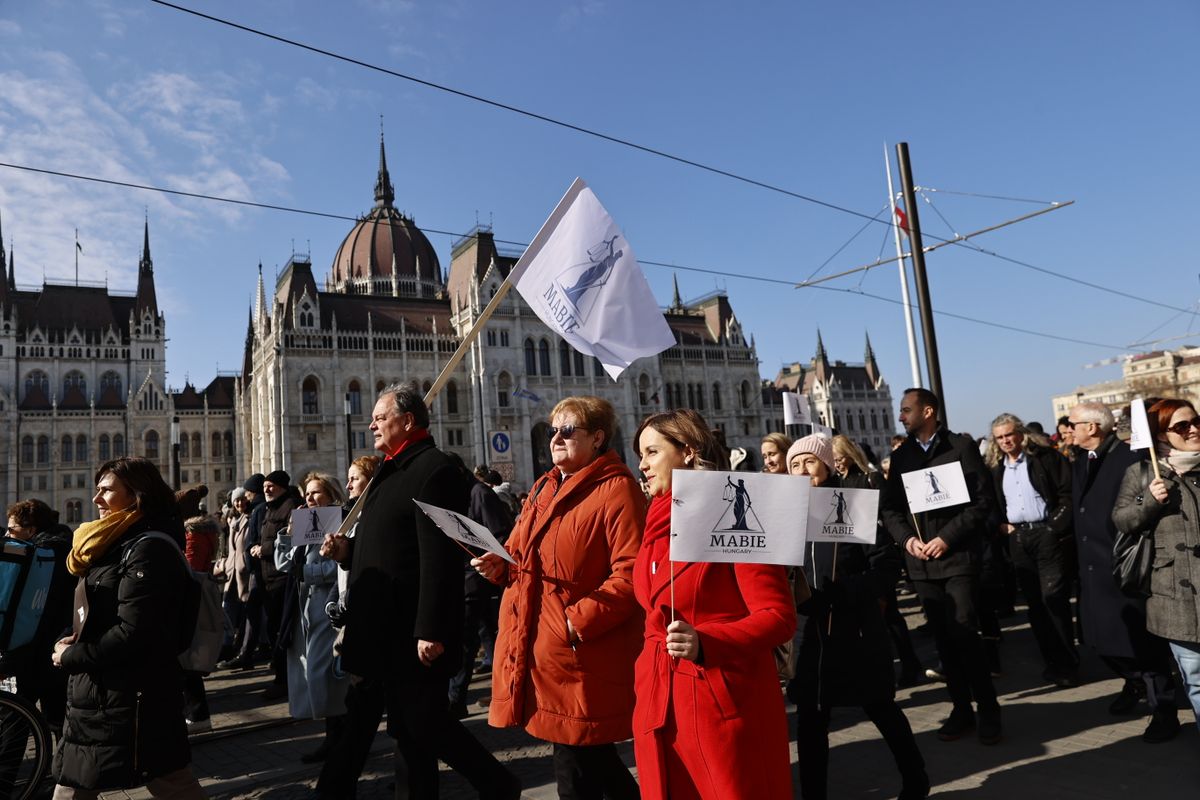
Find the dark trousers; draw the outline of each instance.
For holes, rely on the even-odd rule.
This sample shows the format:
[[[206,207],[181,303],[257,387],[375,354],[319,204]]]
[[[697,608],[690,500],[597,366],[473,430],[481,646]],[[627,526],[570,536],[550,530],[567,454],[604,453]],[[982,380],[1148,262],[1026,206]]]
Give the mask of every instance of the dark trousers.
[[[517,779],[479,743],[460,722],[449,715],[444,685],[436,682],[386,683],[382,680],[362,680],[350,686],[346,697],[347,712],[342,733],[328,754],[317,785],[318,796],[346,800],[355,797],[355,786],[364,766],[384,711],[388,713],[388,734],[396,740],[396,800],[436,800],[438,796],[438,758],[466,778],[484,799],[509,797],[517,785]]]
[[[270,664],[274,677],[272,682],[285,686],[287,682],[286,659],[286,650],[276,646],[280,638],[284,606],[287,593],[287,584],[283,583],[277,587],[265,589],[263,604],[266,620],[267,640],[271,650]]]
[[[1030,528],[1017,528],[1009,537],[1010,551],[1021,591],[1027,603],[1030,625],[1040,652],[1047,667],[1064,672],[1075,671],[1079,661],[1074,638],[1074,626],[1070,603],[1070,585],[1066,567],[1066,554],[1061,537],[1047,526]]]
[[[895,655],[900,660],[903,673],[915,675],[922,670],[922,665],[915,652],[907,624],[899,609],[896,591],[894,588],[885,598],[884,616]]]
[[[251,589],[248,600],[243,604],[244,628],[238,657],[247,662],[252,661],[261,636],[263,625],[263,614],[264,592],[262,588],[257,586]]]
[[[475,659],[481,645],[484,647],[489,659],[493,650],[498,626],[498,600],[489,592],[473,592],[465,596],[463,639],[463,661],[461,670],[450,680],[448,694],[451,703],[464,702],[474,671]]]
[[[204,673],[192,671],[184,671],[183,676],[184,716],[189,721],[197,721],[209,719],[210,715],[204,682]]]
[[[827,800],[828,734],[831,709],[822,709],[809,702],[802,702],[797,705],[797,738],[800,797],[804,800]],[[893,699],[862,705],[864,711],[878,730],[892,753],[905,784],[920,785],[926,781],[925,763],[918,747],[909,722]]]
[[[1145,687],[1148,705],[1156,712],[1160,706],[1174,716],[1176,712],[1173,677],[1171,672],[1170,649],[1165,640],[1158,640],[1162,645],[1161,651],[1157,646],[1149,647],[1150,652],[1143,653],[1138,657],[1129,657],[1101,655],[1102,660],[1117,674],[1130,684],[1142,683]]]
[[[553,761],[559,800],[637,800],[640,796],[637,783],[621,760],[614,744],[584,746],[568,745],[555,743],[553,747]]]
[[[972,699],[982,708],[993,709],[998,706],[980,636],[977,610],[978,578],[974,575],[963,575],[940,579],[913,580],[914,588],[920,598],[941,658],[950,696],[956,710],[971,710]]]

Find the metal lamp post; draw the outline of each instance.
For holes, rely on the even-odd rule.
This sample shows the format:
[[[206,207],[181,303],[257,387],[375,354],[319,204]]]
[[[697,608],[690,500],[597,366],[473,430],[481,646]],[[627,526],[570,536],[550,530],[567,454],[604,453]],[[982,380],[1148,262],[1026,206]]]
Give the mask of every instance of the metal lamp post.
[[[181,488],[180,475],[180,435],[179,416],[174,416],[171,423],[170,430],[170,434],[172,453],[172,482],[173,488],[177,491]]]

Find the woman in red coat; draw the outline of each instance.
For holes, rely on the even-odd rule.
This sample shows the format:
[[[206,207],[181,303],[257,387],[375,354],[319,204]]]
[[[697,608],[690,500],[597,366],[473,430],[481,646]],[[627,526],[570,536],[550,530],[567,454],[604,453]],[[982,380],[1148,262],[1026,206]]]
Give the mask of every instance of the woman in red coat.
[[[773,565],[670,562],[669,557],[672,470],[724,466],[725,456],[702,417],[688,408],[652,415],[642,423],[635,438],[641,464],[652,499],[643,540],[634,569],[634,594],[646,612],[645,639],[635,666],[634,748],[643,800],[701,798],[705,800],[788,798],[792,796],[788,731],[772,648],[791,640],[797,619],[784,567]],[[674,600],[669,586],[674,575]]]

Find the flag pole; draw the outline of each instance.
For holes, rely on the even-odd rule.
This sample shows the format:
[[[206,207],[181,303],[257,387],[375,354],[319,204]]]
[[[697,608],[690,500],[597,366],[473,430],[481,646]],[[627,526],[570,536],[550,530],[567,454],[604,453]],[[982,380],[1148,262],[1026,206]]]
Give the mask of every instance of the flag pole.
[[[670,573],[669,573],[671,608],[671,623],[673,624],[675,620],[675,593],[673,560],[668,559]]]
[[[914,528],[916,532],[918,538],[921,543],[926,544],[921,533],[917,520],[915,512],[909,512],[913,520]]]
[[[839,542],[835,542],[834,545],[833,561],[831,575],[831,584],[836,581],[836,575],[837,559]],[[832,605],[831,603],[827,620],[827,636],[832,634]]]
[[[1161,478],[1158,461],[1156,454],[1156,445],[1154,441],[1151,441],[1149,449],[1150,451],[1152,466],[1155,480],[1160,480]]]
[[[540,253],[559,223],[578,195],[586,188],[586,184],[577,177],[507,276],[441,371],[425,396],[424,401],[428,407],[445,386],[484,326],[531,261]]]
[[[884,150],[888,189],[888,211],[891,219],[896,250],[908,349],[912,374],[913,386],[921,387],[922,383],[912,310],[909,294],[908,275],[901,239],[900,227],[896,212],[896,196],[893,185],[888,149],[885,141]]]

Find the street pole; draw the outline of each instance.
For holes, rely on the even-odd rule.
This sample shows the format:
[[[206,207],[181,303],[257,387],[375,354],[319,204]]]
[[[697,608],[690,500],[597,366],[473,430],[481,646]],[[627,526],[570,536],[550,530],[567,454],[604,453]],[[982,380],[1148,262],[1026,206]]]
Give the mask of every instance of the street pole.
[[[180,432],[179,417],[174,415],[170,428],[170,434],[172,449],[172,481],[173,489],[177,491],[181,488],[180,471]]]
[[[947,426],[946,399],[943,392],[937,344],[928,283],[912,172],[907,142],[900,142],[896,146],[902,190],[907,217],[909,241],[913,266],[915,287],[924,343],[930,390],[938,397],[941,404],[940,422]]]
[[[899,221],[897,217],[895,203],[896,197],[893,186],[889,154],[885,143],[884,150],[888,190],[888,212],[891,218],[896,250],[905,324],[913,387],[921,387],[922,383],[918,353],[916,342],[912,309],[910,298],[906,264],[904,258]]]
[[[351,398],[350,393],[346,392],[344,400],[344,406],[346,430],[346,471],[348,471],[353,461],[353,436],[351,412]]]

